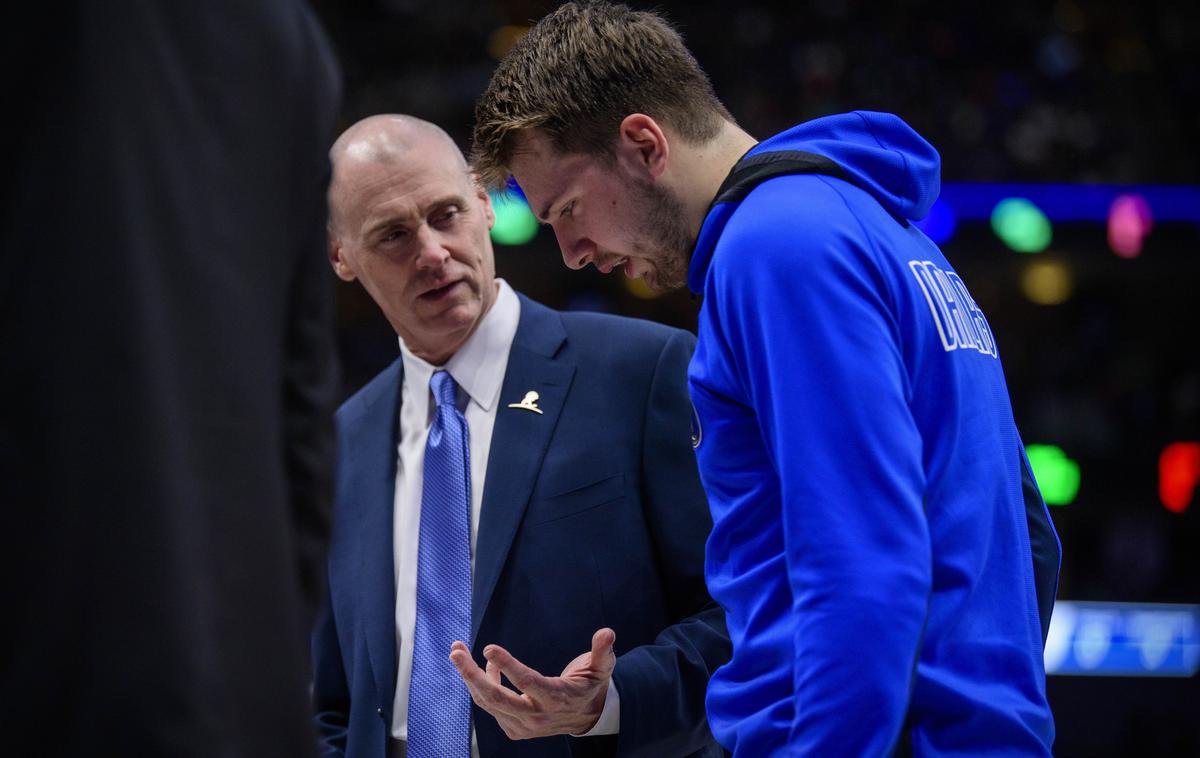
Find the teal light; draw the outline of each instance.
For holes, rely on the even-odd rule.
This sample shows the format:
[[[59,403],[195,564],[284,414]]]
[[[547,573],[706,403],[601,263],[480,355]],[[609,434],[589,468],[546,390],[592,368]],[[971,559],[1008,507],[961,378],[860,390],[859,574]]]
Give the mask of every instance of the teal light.
[[[519,245],[526,244],[536,236],[539,224],[523,197],[507,192],[490,194],[491,200],[495,215],[495,222],[491,232],[492,239],[497,243],[503,245]]]
[[[1038,486],[1046,503],[1052,505],[1066,505],[1072,502],[1076,496],[1080,485],[1080,467],[1075,461],[1067,457],[1064,451],[1057,446],[1051,445],[1032,444],[1026,446],[1026,452]]]
[[[997,203],[991,214],[991,225],[996,235],[1012,250],[1023,253],[1037,253],[1047,249],[1053,236],[1050,222],[1045,213],[1030,201],[1023,198],[1006,198]]]

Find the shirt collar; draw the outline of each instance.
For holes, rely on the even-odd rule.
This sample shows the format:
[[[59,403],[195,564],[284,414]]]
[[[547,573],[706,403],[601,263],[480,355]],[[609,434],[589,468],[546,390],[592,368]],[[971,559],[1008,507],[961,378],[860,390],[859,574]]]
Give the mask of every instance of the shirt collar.
[[[520,302],[512,288],[502,279],[497,278],[498,292],[496,299],[474,332],[457,352],[442,367],[435,367],[411,353],[400,337],[399,342],[405,370],[404,382],[413,388],[422,387],[427,391],[434,370],[444,368],[468,397],[485,412],[489,412],[498,399],[507,365],[508,354],[517,329],[520,313]]]

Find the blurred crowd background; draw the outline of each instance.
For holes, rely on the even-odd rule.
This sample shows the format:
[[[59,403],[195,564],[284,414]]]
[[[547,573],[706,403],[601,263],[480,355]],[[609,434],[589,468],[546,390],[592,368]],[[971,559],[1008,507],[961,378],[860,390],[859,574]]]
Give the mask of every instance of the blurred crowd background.
[[[1134,196],[1143,185],[1200,185],[1200,4],[1196,0],[978,3],[840,0],[776,3],[695,1],[628,4],[662,10],[675,22],[729,109],[748,132],[761,138],[806,119],[860,108],[898,113],[942,153],[943,182],[1021,182],[1120,185]],[[1160,463],[1167,445],[1200,441],[1200,207],[1189,218],[1143,219],[1137,250],[1113,242],[1112,220],[1049,221],[1052,237],[1037,253],[1016,252],[986,219],[960,219],[942,247],[984,310],[998,339],[1015,411],[1026,445],[1047,445],[1078,471],[1078,489],[1051,511],[1064,546],[1059,600],[1200,603],[1200,508],[1196,496],[1167,508],[1160,493]],[[555,3],[523,0],[471,3],[406,0],[314,0],[346,73],[342,127],[375,112],[406,112],[440,124],[468,151],[475,99],[483,89],[499,56]],[[1184,679],[1050,676],[1048,686],[1059,725],[1059,755],[1200,755],[1200,685],[1195,676]],[[550,306],[633,314],[694,330],[698,303],[685,291],[658,298],[619,277],[565,270],[548,228],[523,245],[497,246],[497,271],[517,288]],[[338,284],[338,319],[345,395],[397,357],[396,338],[360,287]],[[1199,466],[1185,447],[1175,449],[1184,479]]]

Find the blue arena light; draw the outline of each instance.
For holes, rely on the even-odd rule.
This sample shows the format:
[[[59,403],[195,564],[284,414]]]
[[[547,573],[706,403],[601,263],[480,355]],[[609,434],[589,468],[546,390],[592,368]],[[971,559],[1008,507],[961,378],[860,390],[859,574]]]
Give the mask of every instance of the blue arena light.
[[[943,244],[951,238],[956,228],[956,220],[954,212],[948,203],[939,198],[932,207],[928,215],[923,219],[916,222],[916,226],[922,230],[933,242],[939,245]]]
[[[527,202],[527,199],[522,189],[517,182],[515,178],[510,176],[506,183],[505,192],[519,198],[523,201]]]
[[[1181,222],[1200,223],[1200,185],[1121,185],[1042,183],[944,182],[939,199],[950,206],[959,221],[989,221],[993,210],[1002,199],[1015,197],[1024,198],[1035,205],[1053,222],[1107,222],[1113,203],[1122,195],[1135,194],[1143,199],[1156,222]]]

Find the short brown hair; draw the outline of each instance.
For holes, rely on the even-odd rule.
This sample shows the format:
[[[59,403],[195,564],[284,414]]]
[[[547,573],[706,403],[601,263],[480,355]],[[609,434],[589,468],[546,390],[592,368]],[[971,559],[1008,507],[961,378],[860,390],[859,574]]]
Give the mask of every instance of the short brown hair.
[[[537,23],[505,56],[477,104],[472,162],[481,179],[489,186],[499,186],[507,180],[516,136],[525,129],[540,128],[559,151],[612,157],[619,123],[630,113],[645,113],[675,130],[685,141],[702,143],[718,135],[722,120],[735,121],[714,94],[710,81],[686,47],[679,33],[661,16],[606,2],[566,3]]]

